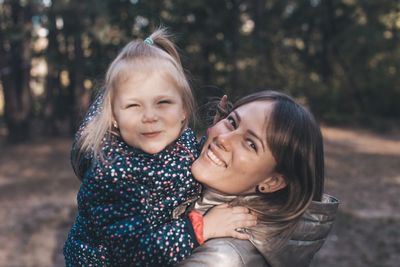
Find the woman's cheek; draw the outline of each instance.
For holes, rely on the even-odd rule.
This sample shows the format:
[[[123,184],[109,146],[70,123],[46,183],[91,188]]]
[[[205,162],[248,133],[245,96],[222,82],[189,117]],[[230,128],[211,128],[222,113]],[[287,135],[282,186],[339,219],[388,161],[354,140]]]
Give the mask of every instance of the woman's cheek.
[[[242,169],[245,169],[245,167],[249,166],[244,164],[251,164],[251,160],[248,159],[250,158],[246,155],[245,155],[244,151],[240,151],[239,153],[236,153],[236,164],[240,165],[241,170]]]

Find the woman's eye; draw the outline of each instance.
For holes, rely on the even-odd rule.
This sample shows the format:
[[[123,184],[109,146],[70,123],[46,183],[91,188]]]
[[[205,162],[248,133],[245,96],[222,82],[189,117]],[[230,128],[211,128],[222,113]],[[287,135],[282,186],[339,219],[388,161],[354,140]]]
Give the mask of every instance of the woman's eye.
[[[247,145],[252,149],[255,151],[257,151],[257,147],[254,142],[250,140],[246,140]]]
[[[226,119],[231,126],[235,129],[236,129],[236,125],[237,126],[235,121],[232,117],[228,116],[230,117],[226,117],[228,118]]]

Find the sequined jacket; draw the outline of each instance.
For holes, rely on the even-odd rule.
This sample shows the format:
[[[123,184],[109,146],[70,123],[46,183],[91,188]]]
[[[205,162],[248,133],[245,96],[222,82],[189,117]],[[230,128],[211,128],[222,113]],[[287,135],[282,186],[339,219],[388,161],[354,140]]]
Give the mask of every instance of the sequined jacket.
[[[219,267],[227,266],[234,267],[304,267],[309,266],[314,255],[321,247],[330,231],[333,224],[339,203],[337,199],[328,195],[324,195],[321,202],[313,201],[297,225],[289,241],[279,249],[271,251],[265,245],[266,243],[262,240],[252,237],[250,241],[231,238],[220,238],[209,240],[203,245],[195,249],[192,255],[176,266],[182,267],[204,267],[208,266]],[[200,212],[204,213],[213,206],[233,200],[237,196],[227,196],[205,189],[202,198],[196,203],[194,208]]]
[[[198,155],[199,151],[194,133],[187,128],[178,139],[166,149],[155,155],[150,155],[129,146],[119,139],[104,143],[103,152],[112,161],[106,162],[88,157],[79,163],[79,171],[75,169],[78,175],[82,175],[82,183],[77,197],[78,205],[78,213],[64,246],[64,253],[66,266],[169,266],[178,262],[191,253],[194,248],[198,245],[190,221],[186,218],[172,218],[172,212],[178,205],[195,197],[200,193],[200,186],[193,178],[190,171],[191,164]],[[83,125],[89,120],[93,112],[89,112]]]

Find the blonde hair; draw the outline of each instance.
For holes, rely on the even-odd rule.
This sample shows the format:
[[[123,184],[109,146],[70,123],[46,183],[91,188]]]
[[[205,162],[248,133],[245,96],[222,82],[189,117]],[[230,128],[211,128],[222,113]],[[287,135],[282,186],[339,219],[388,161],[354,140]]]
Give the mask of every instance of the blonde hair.
[[[100,156],[104,161],[104,156],[101,152],[103,142],[103,138],[110,138],[114,136],[119,136],[119,132],[113,129],[112,102],[117,88],[122,79],[133,76],[137,73],[150,72],[156,72],[157,74],[164,75],[173,81],[181,95],[184,109],[187,115],[185,119],[183,130],[194,117],[194,100],[191,88],[182,66],[180,57],[174,44],[165,28],[159,28],[148,37],[152,42],[137,40],[132,41],[127,44],[109,66],[106,75],[104,85],[100,93],[101,97],[98,112],[90,122],[86,125],[78,139],[78,157],[83,153],[93,153],[94,157]]]

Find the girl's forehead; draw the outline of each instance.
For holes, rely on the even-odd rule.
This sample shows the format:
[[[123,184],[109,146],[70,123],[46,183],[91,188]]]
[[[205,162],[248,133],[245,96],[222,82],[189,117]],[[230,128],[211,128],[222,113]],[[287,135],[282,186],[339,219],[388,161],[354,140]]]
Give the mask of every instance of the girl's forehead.
[[[144,72],[140,71],[135,73],[131,75],[126,75],[120,79],[120,81],[116,84],[114,96],[120,99],[125,99],[124,102],[128,99],[157,99],[161,97],[165,97],[169,96],[182,98],[182,94],[180,89],[176,84],[175,80],[170,78],[169,76],[163,72],[151,71],[153,72]]]
[[[160,60],[150,58],[149,60],[143,59],[138,59],[133,61],[125,62],[121,63],[119,70],[114,80],[117,85],[129,81],[127,80],[133,81],[135,80],[140,83],[140,82],[153,76],[153,75],[157,75],[166,82],[172,83],[176,86],[179,86],[180,82],[179,82],[182,78],[180,73],[176,69],[174,65],[166,60]]]

